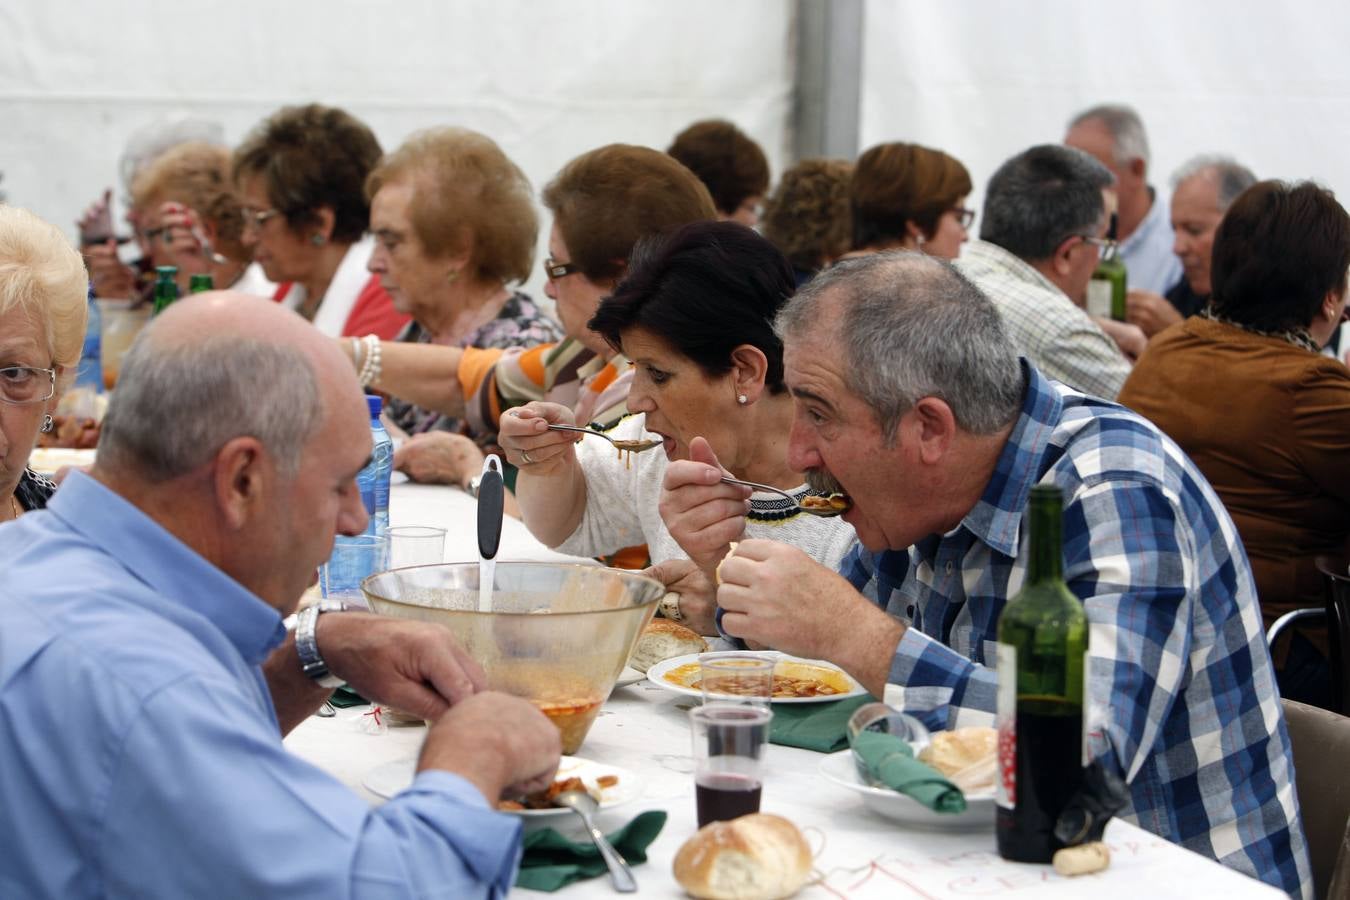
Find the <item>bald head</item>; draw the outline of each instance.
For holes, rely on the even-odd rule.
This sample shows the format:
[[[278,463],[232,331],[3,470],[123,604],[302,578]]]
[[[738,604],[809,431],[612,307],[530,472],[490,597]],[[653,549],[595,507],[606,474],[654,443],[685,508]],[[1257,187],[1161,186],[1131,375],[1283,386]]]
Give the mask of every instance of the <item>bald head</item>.
[[[282,472],[291,477],[298,468],[303,447],[325,418],[346,406],[349,411],[361,404],[361,392],[351,367],[334,343],[292,312],[261,298],[229,292],[212,292],[191,296],[173,305],[148,326],[127,354],[102,427],[98,468],[155,482],[170,480],[205,465],[226,442],[241,435],[257,438],[275,459]]]

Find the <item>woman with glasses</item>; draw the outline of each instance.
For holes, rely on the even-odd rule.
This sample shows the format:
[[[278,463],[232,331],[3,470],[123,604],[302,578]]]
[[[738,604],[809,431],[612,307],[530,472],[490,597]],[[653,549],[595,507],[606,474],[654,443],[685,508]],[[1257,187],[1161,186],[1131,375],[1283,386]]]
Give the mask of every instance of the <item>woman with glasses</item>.
[[[154,266],[177,266],[180,293],[187,294],[193,274],[210,274],[216,289],[229,289],[261,296],[271,296],[277,288],[263,273],[261,267],[251,263],[252,253],[242,244],[243,216],[230,182],[230,152],[222,146],[194,141],[169,149],[135,179],[132,190],[133,204],[140,212],[139,222]]]
[[[50,431],[60,391],[72,380],[80,360],[86,324],[88,283],[82,259],[57,228],[22,209],[0,204],[0,522],[11,521],[26,512],[44,507],[56,487],[26,467],[40,431]]]
[[[611,424],[626,413],[627,390],[632,376],[626,359],[587,326],[602,298],[610,293],[625,271],[632,248],[641,237],[691,222],[715,218],[715,209],[705,186],[686,168],[667,155],[649,148],[612,144],[583,154],[567,164],[544,190],[542,199],[555,218],[548,241],[545,293],[554,300],[565,336],[562,341],[521,351],[384,342],[371,338],[345,344],[363,383],[423,408],[466,419],[476,437],[495,436],[501,411],[534,400],[551,400],[572,408],[578,421]],[[464,452],[454,461],[457,482],[467,487],[481,468],[482,456]],[[404,465],[404,457],[396,455],[396,465]]]
[[[341,109],[312,105],[282,108],[259,125],[233,153],[233,181],[242,205],[243,225],[242,240],[269,279],[280,285],[274,297],[313,322],[322,332],[334,336],[374,334],[391,339],[407,324],[408,317],[394,309],[389,295],[366,269],[374,244],[365,234],[370,212],[364,184],[381,157],[380,145],[369,127]]]
[[[962,163],[942,151],[907,143],[894,142],[872,146],[857,159],[850,183],[850,203],[853,225],[852,255],[900,249],[919,250],[948,260],[957,258],[976,214],[963,206],[973,186],[968,172]]]
[[[366,188],[371,200],[371,229],[376,246],[367,266],[391,297],[395,308],[414,319],[398,337],[398,341],[452,347],[521,348],[562,339],[561,329],[538,308],[530,296],[507,285],[525,282],[531,271],[538,227],[530,186],[524,174],[489,137],[460,127],[421,131],[381,161],[369,177]],[[386,411],[393,423],[411,438],[401,447],[400,465],[417,481],[441,483],[454,481],[459,469],[454,461],[468,451],[463,420],[395,398]]]

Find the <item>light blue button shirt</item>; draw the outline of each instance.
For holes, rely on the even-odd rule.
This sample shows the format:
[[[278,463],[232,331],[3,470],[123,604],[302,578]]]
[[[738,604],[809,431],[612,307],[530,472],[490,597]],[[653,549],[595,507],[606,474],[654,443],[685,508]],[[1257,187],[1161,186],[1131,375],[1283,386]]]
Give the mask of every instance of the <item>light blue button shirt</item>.
[[[512,883],[521,852],[519,820],[493,811],[468,781],[444,771],[423,771],[409,789],[376,810],[324,772],[289,754],[281,742],[275,712],[260,665],[285,636],[279,614],[93,478],[72,473],[47,508],[0,527],[0,895],[4,898],[407,898],[504,896]]]
[[[1120,256],[1127,269],[1128,288],[1145,290],[1162,295],[1179,281],[1183,274],[1183,267],[1173,251],[1174,237],[1168,204],[1162,196],[1154,192],[1149,212],[1131,235],[1120,243]]]

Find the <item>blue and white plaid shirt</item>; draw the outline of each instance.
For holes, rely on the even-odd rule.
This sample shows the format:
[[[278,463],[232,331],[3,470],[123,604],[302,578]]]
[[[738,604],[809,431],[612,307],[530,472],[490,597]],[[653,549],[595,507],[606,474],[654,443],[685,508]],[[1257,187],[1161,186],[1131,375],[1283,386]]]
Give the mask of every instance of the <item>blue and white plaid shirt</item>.
[[[1020,529],[1032,484],[1053,482],[1064,490],[1064,574],[1070,590],[1083,601],[1090,623],[1089,729],[1091,754],[1118,769],[1131,784],[1131,801],[1122,818],[1300,897],[1312,897],[1310,866],[1299,817],[1290,747],[1248,562],[1232,521],[1210,486],[1178,446],[1140,416],[1047,379],[1024,361],[1027,390],[1022,410],[981,500],[952,532],[928,537],[907,552],[872,554],[858,547],[840,565],[845,577],[891,614],[910,622],[892,662],[885,699],[937,728],[991,723],[996,706],[996,624],[1006,599],[1020,590],[1028,557]]]

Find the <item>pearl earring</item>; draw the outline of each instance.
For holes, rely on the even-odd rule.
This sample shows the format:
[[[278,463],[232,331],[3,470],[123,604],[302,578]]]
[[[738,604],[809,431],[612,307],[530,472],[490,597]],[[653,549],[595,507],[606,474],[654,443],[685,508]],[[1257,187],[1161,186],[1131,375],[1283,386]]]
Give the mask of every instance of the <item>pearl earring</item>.
[[[742,405],[748,404],[748,396],[742,393],[737,395],[737,402]]]
[[[454,283],[458,279],[459,275],[459,271],[453,269],[448,272],[447,278],[447,284]]]

